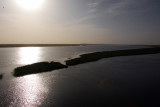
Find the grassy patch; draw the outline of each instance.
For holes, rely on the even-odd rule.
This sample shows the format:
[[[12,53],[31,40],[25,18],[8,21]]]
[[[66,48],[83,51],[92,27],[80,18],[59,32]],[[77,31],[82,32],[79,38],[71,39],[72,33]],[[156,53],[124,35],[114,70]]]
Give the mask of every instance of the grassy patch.
[[[40,63],[36,63],[20,67],[15,68],[13,75],[16,77],[20,76],[24,76],[25,75],[38,73],[50,71],[58,69],[67,68],[67,66],[62,64],[58,62],[49,62],[51,63],[47,62],[38,62]]]
[[[154,48],[149,48],[135,49],[121,50],[113,51],[109,51],[99,52],[91,53],[80,55],[80,57],[71,59],[65,61],[67,66],[69,66],[85,63],[99,60],[103,58],[107,58],[119,56],[127,56],[136,55],[140,55],[151,54],[160,53],[160,48],[158,47]]]

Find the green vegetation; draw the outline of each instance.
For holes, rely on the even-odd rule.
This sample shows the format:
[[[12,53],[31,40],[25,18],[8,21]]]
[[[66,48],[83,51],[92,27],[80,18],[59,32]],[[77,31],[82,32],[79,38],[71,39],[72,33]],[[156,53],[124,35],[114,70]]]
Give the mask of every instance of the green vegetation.
[[[65,63],[66,61],[66,65],[70,66],[84,63],[95,61],[99,60],[103,58],[107,58],[119,56],[125,56],[138,55],[151,54],[160,53],[160,48],[158,47],[156,48],[151,48],[135,49],[121,50],[113,51],[109,51],[99,52],[91,53],[80,55],[80,57],[66,60]]]
[[[16,77],[20,76],[24,76],[25,75],[38,73],[50,71],[58,69],[67,68],[67,66],[62,64],[58,62],[55,62],[51,61],[53,62],[48,63],[50,62],[41,62],[28,65],[20,67],[15,68],[13,75]]]
[[[4,78],[3,77],[2,73],[1,75],[0,73],[0,79]]]

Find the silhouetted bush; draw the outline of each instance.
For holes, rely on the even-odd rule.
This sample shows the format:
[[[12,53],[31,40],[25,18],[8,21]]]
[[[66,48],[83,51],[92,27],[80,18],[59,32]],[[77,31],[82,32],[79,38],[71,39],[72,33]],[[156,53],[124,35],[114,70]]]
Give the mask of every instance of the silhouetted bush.
[[[48,63],[50,62],[41,62],[28,65],[20,67],[15,68],[13,75],[16,76],[16,77],[25,75],[38,73],[50,71],[58,69],[67,68],[67,66],[62,64],[58,62],[55,62],[51,61],[53,62]]]
[[[3,77],[2,73],[1,75],[0,73],[0,79],[4,78]]]

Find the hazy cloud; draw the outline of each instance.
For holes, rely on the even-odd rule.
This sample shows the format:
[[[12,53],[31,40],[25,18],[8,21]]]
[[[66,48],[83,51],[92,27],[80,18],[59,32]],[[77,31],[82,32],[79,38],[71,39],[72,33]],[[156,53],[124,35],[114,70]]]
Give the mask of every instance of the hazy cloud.
[[[61,42],[62,38],[64,38],[63,42],[65,42],[65,39],[67,43],[76,42],[80,43],[81,42],[110,43],[142,43],[140,42],[147,43],[160,43],[160,30],[159,32],[160,24],[160,1],[158,0],[97,0],[46,0],[46,3],[42,9],[38,11],[34,12],[27,12],[19,8],[14,1],[7,0],[6,8],[0,8],[0,30],[1,42],[7,41],[11,41],[10,38],[11,35],[18,38],[25,38],[25,40],[32,41],[32,37],[37,38],[39,35],[40,41],[46,40],[48,43],[55,42]],[[35,38],[34,41],[38,42]],[[22,34],[25,37],[21,37]],[[55,39],[49,39],[53,37]],[[92,40],[89,39],[92,38]]]

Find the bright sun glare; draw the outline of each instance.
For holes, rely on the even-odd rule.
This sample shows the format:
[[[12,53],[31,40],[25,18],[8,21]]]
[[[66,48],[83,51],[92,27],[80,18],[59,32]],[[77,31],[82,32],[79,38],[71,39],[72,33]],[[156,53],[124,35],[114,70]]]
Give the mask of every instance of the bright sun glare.
[[[45,0],[16,0],[17,4],[23,8],[27,10],[35,10],[39,8],[40,8],[44,1]]]
[[[34,63],[38,61],[39,61],[40,54],[40,50],[41,51],[39,47],[23,47],[25,48],[20,48],[19,53],[20,58],[19,61],[20,64],[29,64]]]

